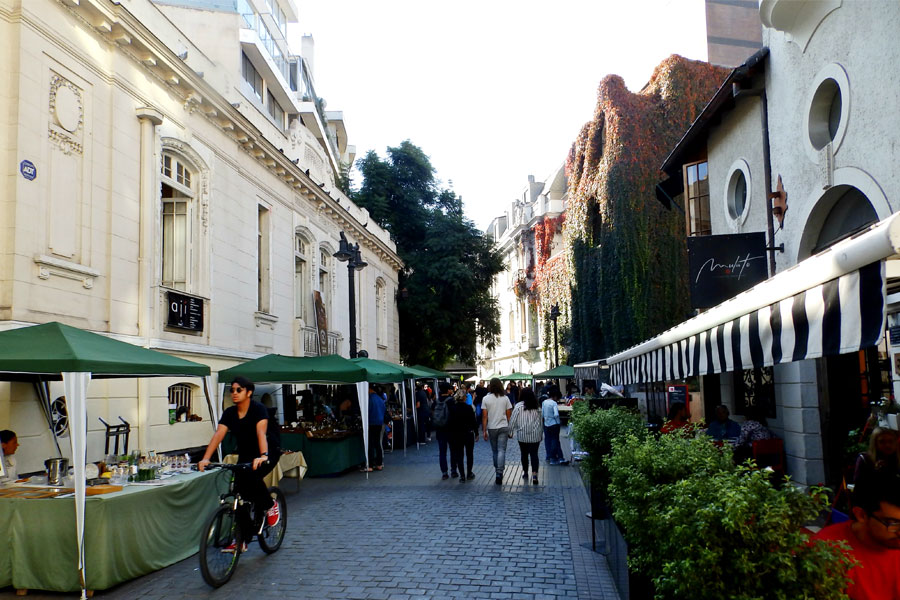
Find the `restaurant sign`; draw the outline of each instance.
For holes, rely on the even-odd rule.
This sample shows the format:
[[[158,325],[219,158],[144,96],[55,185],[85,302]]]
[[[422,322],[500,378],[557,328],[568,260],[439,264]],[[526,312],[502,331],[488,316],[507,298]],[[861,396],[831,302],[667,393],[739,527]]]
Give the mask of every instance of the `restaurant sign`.
[[[693,308],[709,308],[729,299],[763,281],[768,277],[765,233],[756,233],[689,237],[687,240],[689,261],[691,302]]]
[[[204,324],[203,315],[203,299],[174,292],[168,291],[167,296],[168,313],[167,326],[169,327],[193,331],[202,332]]]

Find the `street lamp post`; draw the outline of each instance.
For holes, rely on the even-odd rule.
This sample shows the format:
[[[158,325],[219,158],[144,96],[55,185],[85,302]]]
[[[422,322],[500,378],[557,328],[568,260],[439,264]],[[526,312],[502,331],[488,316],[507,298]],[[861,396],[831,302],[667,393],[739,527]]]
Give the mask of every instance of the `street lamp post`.
[[[340,262],[347,262],[348,269],[349,293],[349,298],[350,358],[357,358],[356,333],[355,285],[354,276],[354,271],[360,271],[368,265],[362,258],[358,243],[354,244],[350,244],[347,240],[343,230],[340,234],[339,250],[332,255]]]
[[[554,367],[559,367],[558,350],[557,321],[561,313],[557,302],[551,307],[549,315],[550,320],[553,322],[554,344]]]

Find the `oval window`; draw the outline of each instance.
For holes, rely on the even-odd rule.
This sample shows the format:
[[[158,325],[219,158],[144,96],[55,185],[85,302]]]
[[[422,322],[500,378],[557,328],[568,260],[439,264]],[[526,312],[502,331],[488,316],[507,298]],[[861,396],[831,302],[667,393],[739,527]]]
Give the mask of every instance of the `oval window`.
[[[841,89],[837,81],[831,78],[827,78],[820,83],[814,95],[810,106],[808,128],[810,141],[815,149],[820,150],[836,138],[841,124],[843,101]]]

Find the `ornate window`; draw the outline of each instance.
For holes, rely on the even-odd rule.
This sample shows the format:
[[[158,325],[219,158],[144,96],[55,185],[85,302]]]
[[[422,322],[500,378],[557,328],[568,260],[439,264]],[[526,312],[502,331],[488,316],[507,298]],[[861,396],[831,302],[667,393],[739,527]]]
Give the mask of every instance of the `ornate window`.
[[[295,270],[294,288],[295,292],[295,318],[303,319],[305,323],[311,323],[313,319],[310,319],[312,303],[312,295],[310,289],[311,258],[309,254],[310,248],[309,240],[303,235],[298,232],[295,236],[294,254]]]
[[[270,211],[262,205],[258,205],[258,311],[264,313],[270,313]]]
[[[184,291],[189,290],[192,259],[193,223],[194,199],[196,195],[194,170],[183,158],[170,153],[164,153],[162,158],[161,181],[161,220],[162,224],[161,275],[162,286]]]
[[[332,321],[331,301],[332,279],[332,252],[328,247],[323,245],[319,249],[318,289],[321,295],[323,305],[328,316],[329,321]]]
[[[168,388],[168,399],[169,405],[175,405],[175,415],[176,421],[188,421],[193,414],[192,400],[193,398],[193,386],[186,383],[179,383],[173,385]]]
[[[376,282],[375,287],[376,335],[376,344],[383,347],[387,346],[386,307],[386,287],[384,281],[379,278]]]

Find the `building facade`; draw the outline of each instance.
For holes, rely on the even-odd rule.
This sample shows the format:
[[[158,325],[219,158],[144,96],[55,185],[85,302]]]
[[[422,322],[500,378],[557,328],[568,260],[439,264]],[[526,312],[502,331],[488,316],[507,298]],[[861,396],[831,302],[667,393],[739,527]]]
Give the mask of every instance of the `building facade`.
[[[707,408],[722,401],[738,414],[753,403],[765,407],[770,427],[784,442],[788,472],[799,484],[839,483],[848,460],[845,448],[857,442],[867,419],[884,397],[890,404],[898,393],[897,349],[886,329],[900,322],[897,289],[900,262],[889,241],[878,246],[880,231],[890,237],[900,189],[897,131],[886,124],[900,122],[900,95],[895,72],[883,69],[900,51],[895,29],[900,20],[900,6],[891,2],[800,2],[768,0],[759,3],[765,47],[734,71],[662,166],[672,178],[683,181],[688,235],[765,232],[768,281],[627,352],[609,358],[614,370],[637,369],[625,377],[633,381],[670,380],[667,356],[683,357],[681,374],[701,375]],[[781,289],[797,289],[785,298],[753,309],[750,301]],[[749,315],[715,321],[741,303],[748,307]],[[733,348],[719,353],[725,364],[702,347],[716,343]],[[864,280],[873,280],[877,293],[866,295]],[[810,284],[801,286],[805,272]]]
[[[357,242],[368,267],[356,273],[357,344],[374,358],[398,361],[398,323],[394,300],[401,263],[391,238],[339,189],[340,174],[354,156],[340,112],[327,112],[313,85],[311,37],[303,37],[304,57],[287,44],[287,24],[298,19],[292,0],[186,0],[179,2],[84,0],[0,0],[0,74],[7,92],[0,100],[4,227],[0,234],[0,326],[9,328],[56,320],[210,365],[214,372],[264,354],[309,355],[332,353],[348,355],[349,335],[347,267],[333,258],[343,232],[351,243]],[[211,432],[210,416],[195,381],[93,381],[89,390],[89,457],[102,454],[104,430],[97,417],[116,424],[120,416],[132,424],[132,447],[162,451],[204,444]],[[0,424],[17,431],[23,445],[20,471],[37,470],[55,451],[47,420],[30,386],[0,383]],[[199,420],[169,424],[166,408],[173,402]],[[267,401],[277,405],[279,393],[275,389]],[[52,398],[62,394],[53,383]]]
[[[551,307],[541,300],[539,292],[539,277],[546,262],[562,256],[562,224],[566,207],[567,187],[564,166],[559,166],[545,181],[538,181],[530,174],[527,185],[505,214],[494,219],[486,231],[502,253],[506,268],[495,277],[492,291],[500,310],[501,335],[494,350],[479,346],[478,375],[483,378],[489,375],[502,375],[514,372],[537,373],[554,368],[554,342],[547,318]]]

